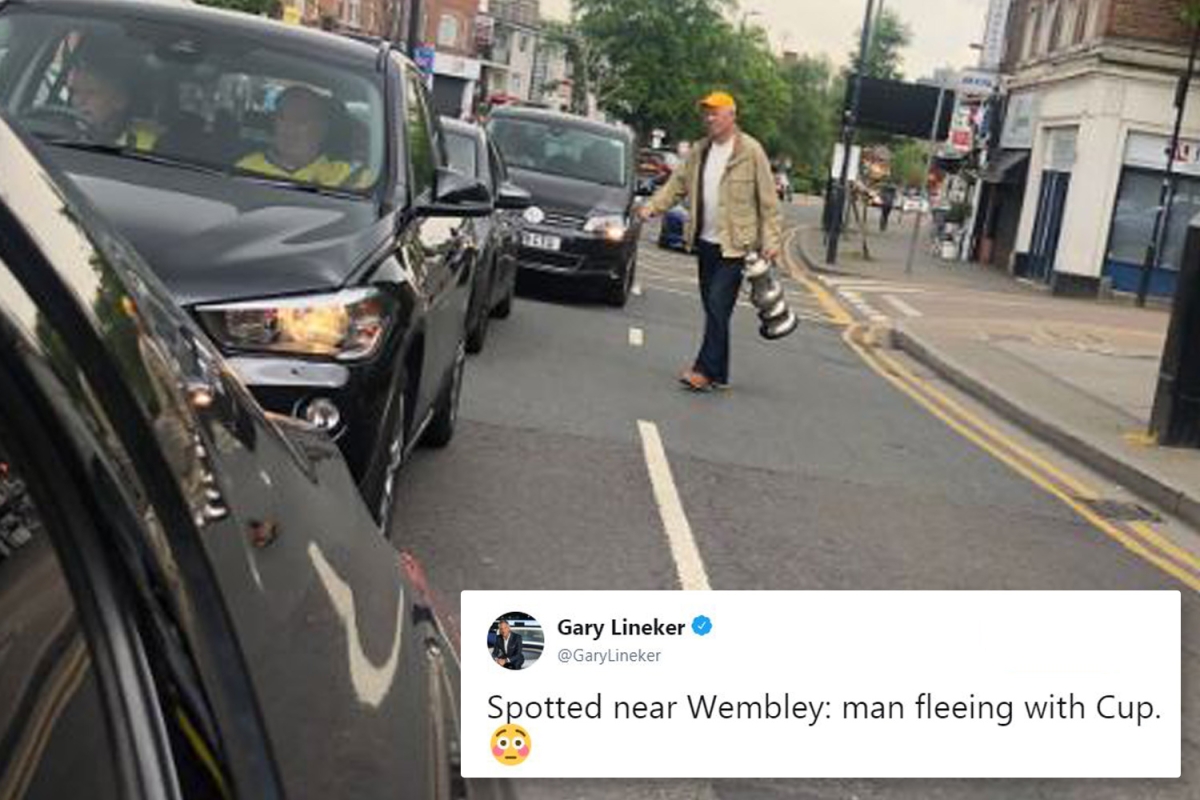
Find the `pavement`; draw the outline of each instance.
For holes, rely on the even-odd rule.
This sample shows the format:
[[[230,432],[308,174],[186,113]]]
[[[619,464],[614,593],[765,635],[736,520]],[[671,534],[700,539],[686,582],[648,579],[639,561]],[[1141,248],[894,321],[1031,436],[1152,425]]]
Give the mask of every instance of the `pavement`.
[[[1186,800],[1200,796],[1200,596],[1179,576],[1040,486],[893,387],[846,339],[846,329],[808,275],[783,281],[802,323],[795,333],[775,343],[760,339],[753,311],[739,306],[733,321],[732,390],[701,395],[680,390],[675,377],[696,352],[702,323],[693,258],[655,248],[650,228],[639,253],[638,293],[619,311],[553,282],[517,299],[511,318],[493,324],[484,352],[468,361],[458,433],[448,449],[418,451],[399,475],[393,540],[424,563],[433,590],[454,603],[462,589],[677,589],[693,578],[676,561],[653,490],[643,439],[647,424],[657,429],[707,585],[714,589],[1081,589],[1175,589],[1183,597],[1183,779],[1170,781],[722,780],[659,781],[515,780],[510,785],[518,800],[574,798],[761,798],[805,800],[1001,800],[1030,796],[1050,800]],[[799,204],[786,210],[790,228],[815,220],[817,210]],[[462,646],[485,646],[486,631],[465,631]]]
[[[1162,307],[1139,309],[1125,302],[1072,299],[1052,296],[1042,286],[1017,279],[994,267],[940,260],[928,252],[924,226],[911,273],[905,272],[914,221],[912,216],[881,234],[873,214],[866,244],[870,257],[864,257],[861,234],[853,232],[843,240],[836,268],[825,264],[824,238],[815,220],[806,224],[795,241],[798,256],[859,320],[877,329],[875,340],[887,340],[1009,419],[1138,494],[1146,502],[1193,525],[1200,525],[1200,451],[1158,447],[1146,434],[1170,312]]]

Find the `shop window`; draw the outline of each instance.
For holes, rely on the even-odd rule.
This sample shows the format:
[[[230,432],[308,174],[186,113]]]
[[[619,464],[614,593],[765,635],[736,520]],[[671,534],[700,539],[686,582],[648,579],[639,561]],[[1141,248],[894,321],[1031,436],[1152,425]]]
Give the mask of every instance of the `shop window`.
[[[1162,174],[1135,168],[1126,168],[1123,173],[1113,217],[1108,256],[1110,260],[1132,265],[1142,265],[1152,235],[1162,184]],[[1180,267],[1187,229],[1193,217],[1200,213],[1200,178],[1177,177],[1159,263],[1165,269],[1176,270]]]

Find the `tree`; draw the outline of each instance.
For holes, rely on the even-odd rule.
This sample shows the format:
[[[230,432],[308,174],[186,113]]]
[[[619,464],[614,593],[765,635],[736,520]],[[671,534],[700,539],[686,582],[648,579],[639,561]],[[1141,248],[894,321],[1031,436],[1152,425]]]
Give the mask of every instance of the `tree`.
[[[828,59],[803,56],[794,61],[780,66],[781,74],[787,89],[787,109],[781,120],[777,153],[792,159],[795,175],[807,183],[809,191],[815,191],[825,179],[834,141],[837,134],[838,113],[841,97],[841,81],[835,77],[835,72]]]
[[[911,43],[912,34],[909,25],[902,20],[896,12],[886,7],[877,17],[868,47],[864,74],[870,77],[898,80],[903,77],[901,66],[903,59],[901,51]],[[855,35],[856,46],[849,59],[849,64],[857,64],[858,56],[857,44],[861,37],[861,28]]]

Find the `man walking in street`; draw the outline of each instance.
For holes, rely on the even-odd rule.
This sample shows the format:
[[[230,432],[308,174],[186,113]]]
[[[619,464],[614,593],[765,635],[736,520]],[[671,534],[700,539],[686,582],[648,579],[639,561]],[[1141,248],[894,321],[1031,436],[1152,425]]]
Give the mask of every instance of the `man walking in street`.
[[[690,149],[687,160],[638,212],[644,220],[664,212],[685,198],[689,215],[684,234],[684,243],[698,255],[700,293],[705,315],[704,339],[693,366],[679,377],[685,388],[700,392],[729,386],[730,321],[738,297],[746,254],[755,251],[770,261],[779,256],[781,235],[778,198],[770,163],[761,144],[737,127],[735,98],[724,92],[713,92],[700,102],[707,136]]]

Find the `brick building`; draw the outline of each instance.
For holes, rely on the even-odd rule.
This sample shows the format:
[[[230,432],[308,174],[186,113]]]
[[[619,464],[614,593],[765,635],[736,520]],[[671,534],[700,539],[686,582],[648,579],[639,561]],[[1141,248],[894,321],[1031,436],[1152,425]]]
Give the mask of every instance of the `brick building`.
[[[1060,292],[1090,294],[1111,287],[1119,291],[1135,291],[1151,233],[1166,164],[1167,146],[1175,117],[1174,97],[1178,78],[1184,70],[1191,33],[1180,17],[1185,0],[1013,0],[1010,8],[1002,68],[1007,96],[1003,129],[991,157],[988,179],[996,186],[986,210],[984,239],[995,260],[1005,260],[1017,273],[1046,282]],[[1200,210],[1200,85],[1193,84],[1183,125],[1183,138],[1175,157],[1175,197],[1170,209],[1160,269],[1153,274],[1152,293],[1167,294],[1173,292],[1187,222]]]
[[[422,42],[434,48],[432,91],[435,106],[439,113],[456,118],[469,115],[474,104],[482,65],[477,55],[476,41],[477,35],[476,26],[480,11],[480,0],[422,0]]]

